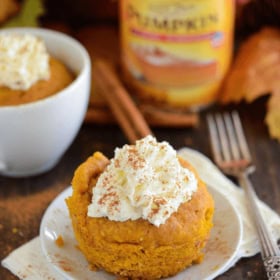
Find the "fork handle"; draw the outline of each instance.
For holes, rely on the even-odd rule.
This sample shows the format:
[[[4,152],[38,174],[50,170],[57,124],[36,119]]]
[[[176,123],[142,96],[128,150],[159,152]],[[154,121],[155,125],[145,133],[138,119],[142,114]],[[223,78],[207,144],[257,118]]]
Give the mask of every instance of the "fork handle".
[[[257,196],[255,191],[249,178],[249,172],[244,172],[238,175],[239,182],[242,188],[243,188],[248,200],[248,207],[252,216],[259,238],[261,248],[261,252],[265,268],[267,273],[268,279],[273,280],[280,280],[280,251],[276,243],[273,239],[263,219],[258,207],[257,202]]]

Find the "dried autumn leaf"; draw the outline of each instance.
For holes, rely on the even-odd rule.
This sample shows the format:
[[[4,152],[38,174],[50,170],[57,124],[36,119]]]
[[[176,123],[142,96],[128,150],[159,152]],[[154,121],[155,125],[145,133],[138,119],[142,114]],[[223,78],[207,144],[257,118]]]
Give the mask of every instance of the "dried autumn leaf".
[[[237,103],[243,100],[249,103],[266,94],[271,94],[269,101],[266,122],[268,126],[271,137],[276,138],[280,141],[280,130],[279,126],[280,120],[280,94],[279,90],[280,86],[280,30],[275,28],[265,28],[253,35],[246,41],[242,44],[238,52],[231,69],[226,78],[223,85],[220,97],[220,100],[222,104],[233,102]]]

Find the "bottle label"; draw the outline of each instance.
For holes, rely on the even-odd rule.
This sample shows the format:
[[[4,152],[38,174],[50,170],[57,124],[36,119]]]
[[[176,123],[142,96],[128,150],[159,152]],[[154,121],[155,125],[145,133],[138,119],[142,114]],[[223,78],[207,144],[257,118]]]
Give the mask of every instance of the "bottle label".
[[[223,1],[219,0],[148,0],[123,0],[121,6],[121,29],[123,64],[132,82],[140,87],[141,91],[158,96],[168,102],[181,104],[202,103],[209,99],[213,99],[213,95],[225,74],[230,62],[232,46],[233,12],[233,0],[227,0]]]

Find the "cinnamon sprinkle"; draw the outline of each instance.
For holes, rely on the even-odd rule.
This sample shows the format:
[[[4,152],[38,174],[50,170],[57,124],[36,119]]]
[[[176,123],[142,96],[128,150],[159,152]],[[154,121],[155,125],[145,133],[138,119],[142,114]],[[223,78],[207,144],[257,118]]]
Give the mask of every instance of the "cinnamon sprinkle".
[[[135,170],[140,169],[144,167],[146,162],[144,158],[139,155],[137,150],[133,145],[131,148],[130,146],[128,152],[129,150],[128,160],[129,166],[130,166]]]

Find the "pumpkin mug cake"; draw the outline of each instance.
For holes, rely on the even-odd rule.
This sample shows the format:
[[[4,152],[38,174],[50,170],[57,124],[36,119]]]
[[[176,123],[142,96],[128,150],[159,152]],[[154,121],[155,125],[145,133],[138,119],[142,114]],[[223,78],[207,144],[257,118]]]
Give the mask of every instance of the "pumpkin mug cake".
[[[43,40],[31,34],[20,34],[2,33],[0,36],[0,106],[5,106],[18,105],[32,102],[37,100],[42,99],[57,93],[69,85],[74,80],[74,76],[61,61],[49,55]]]
[[[133,279],[154,279],[171,276],[176,274],[192,264],[199,263],[203,260],[203,249],[209,237],[212,226],[212,220],[214,209],[214,202],[205,185],[199,178],[197,173],[189,163],[178,157],[175,150],[166,142],[157,142],[155,138],[150,135],[138,141],[133,145],[126,145],[122,148],[117,148],[113,159],[109,160],[101,152],[96,152],[77,168],[72,181],[73,193],[66,201],[79,247],[93,269],[102,269],[121,277],[127,277]]]

